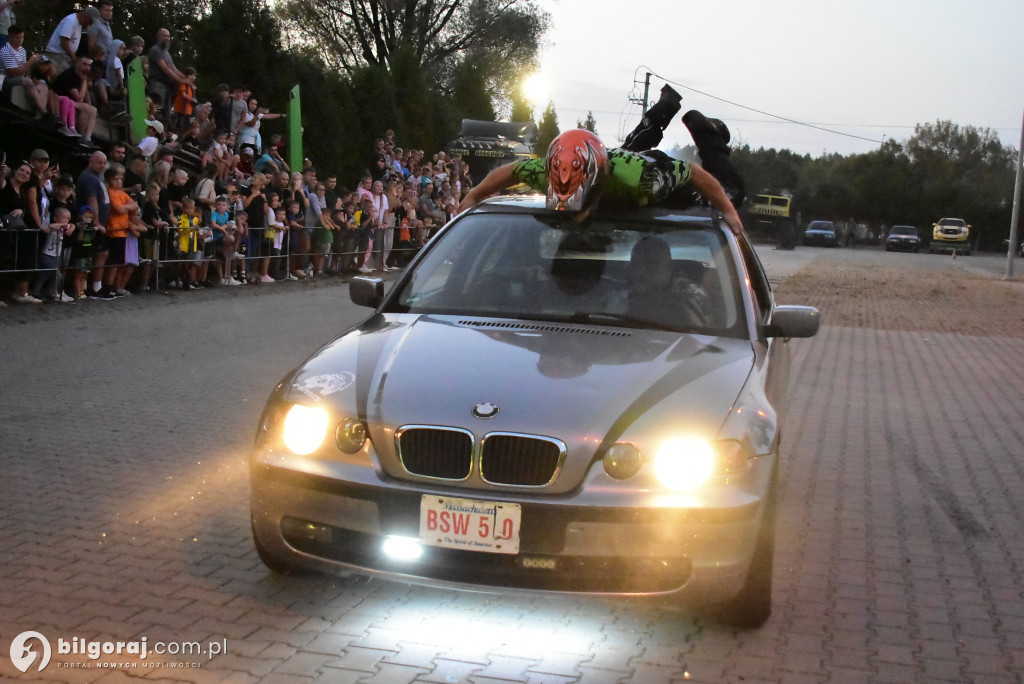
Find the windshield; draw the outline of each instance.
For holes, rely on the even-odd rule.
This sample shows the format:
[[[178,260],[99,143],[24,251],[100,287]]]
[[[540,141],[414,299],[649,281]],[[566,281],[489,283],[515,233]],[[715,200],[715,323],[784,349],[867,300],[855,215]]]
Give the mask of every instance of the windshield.
[[[917,236],[917,229],[913,227],[905,226],[895,226],[891,229],[890,234],[892,235],[913,236]]]
[[[832,222],[828,221],[813,221],[808,225],[808,230],[834,231],[834,226]]]
[[[954,219],[944,218],[939,221],[939,225],[944,226],[949,226],[962,227],[966,226],[966,222],[961,219]]]
[[[438,240],[389,302],[386,312],[444,314],[587,323],[739,336],[746,333],[736,273],[722,232],[708,227],[694,227],[668,222],[614,222],[595,219],[583,225],[525,214],[474,214],[459,221]]]

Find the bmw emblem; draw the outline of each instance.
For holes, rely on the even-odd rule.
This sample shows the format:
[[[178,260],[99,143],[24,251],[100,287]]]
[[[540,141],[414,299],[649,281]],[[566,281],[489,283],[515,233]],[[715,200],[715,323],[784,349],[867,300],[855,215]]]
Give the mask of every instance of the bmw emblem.
[[[472,411],[473,415],[478,418],[485,419],[491,418],[498,414],[499,408],[495,405],[486,401],[485,403],[480,403],[475,406]]]

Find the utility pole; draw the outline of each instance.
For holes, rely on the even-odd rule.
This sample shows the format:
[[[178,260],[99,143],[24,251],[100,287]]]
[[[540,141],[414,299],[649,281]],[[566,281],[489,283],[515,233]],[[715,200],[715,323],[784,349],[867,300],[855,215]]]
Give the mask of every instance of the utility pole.
[[[641,104],[642,108],[641,118],[646,115],[648,107],[648,103],[650,84],[652,74],[650,72],[646,72],[644,84],[644,92],[643,99],[638,101],[636,98],[631,98],[631,101],[638,104]]]
[[[1006,270],[1004,279],[1012,279],[1014,274],[1014,262],[1019,243],[1018,228],[1022,187],[1024,183],[1024,174],[1022,174],[1022,166],[1024,166],[1024,121],[1022,121],[1021,139],[1018,151],[1018,160],[1016,166],[1015,188],[1014,192]]]
[[[642,116],[646,115],[648,107],[649,97],[650,79],[652,74],[649,72],[647,72],[645,78],[644,95],[642,109]]]

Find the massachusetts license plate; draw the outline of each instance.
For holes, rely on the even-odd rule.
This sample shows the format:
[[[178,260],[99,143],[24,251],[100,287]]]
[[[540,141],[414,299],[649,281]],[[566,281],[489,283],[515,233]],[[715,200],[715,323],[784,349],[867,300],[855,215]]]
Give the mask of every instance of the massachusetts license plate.
[[[494,553],[518,554],[520,541],[521,506],[517,504],[502,503],[428,495],[423,495],[421,501],[419,536],[421,543],[433,546]]]

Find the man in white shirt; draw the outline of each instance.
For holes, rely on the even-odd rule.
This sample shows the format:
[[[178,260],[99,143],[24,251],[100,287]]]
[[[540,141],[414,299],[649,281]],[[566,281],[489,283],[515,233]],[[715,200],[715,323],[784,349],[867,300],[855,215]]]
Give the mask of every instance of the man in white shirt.
[[[100,19],[100,13],[95,7],[89,6],[77,12],[65,16],[52,34],[44,52],[45,56],[55,64],[57,74],[64,71],[74,63],[83,32],[91,26],[95,20]]]

